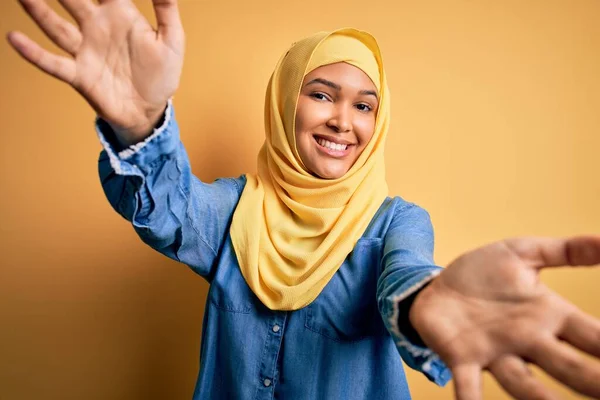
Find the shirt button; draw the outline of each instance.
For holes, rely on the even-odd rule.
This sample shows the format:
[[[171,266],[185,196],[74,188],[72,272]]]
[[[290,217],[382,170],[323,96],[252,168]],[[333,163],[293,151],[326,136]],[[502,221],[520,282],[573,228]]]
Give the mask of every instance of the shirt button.
[[[271,380],[267,378],[265,379],[264,379],[263,383],[265,387],[269,387],[271,384]]]
[[[280,326],[276,324],[276,326],[275,324],[272,328],[272,331],[276,333],[280,331]]]

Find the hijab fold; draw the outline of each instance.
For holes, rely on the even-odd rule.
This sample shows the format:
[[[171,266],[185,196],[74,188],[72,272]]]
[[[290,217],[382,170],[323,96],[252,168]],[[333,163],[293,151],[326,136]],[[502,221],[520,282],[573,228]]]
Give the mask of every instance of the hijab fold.
[[[279,61],[268,84],[265,105],[265,141],[259,153],[257,175],[247,174],[247,182],[233,217],[230,233],[234,249],[243,275],[250,288],[267,307],[273,310],[297,310],[311,303],[319,294],[342,264],[366,229],[388,192],[385,176],[383,149],[389,123],[389,96],[380,51],[374,38],[367,33],[349,27],[331,32],[320,32],[295,43]],[[359,68],[369,76],[377,88],[379,101],[374,135],[350,170],[341,178],[329,180],[315,177],[304,166],[296,148],[294,127],[297,102],[304,77],[314,69],[338,62],[346,62]]]

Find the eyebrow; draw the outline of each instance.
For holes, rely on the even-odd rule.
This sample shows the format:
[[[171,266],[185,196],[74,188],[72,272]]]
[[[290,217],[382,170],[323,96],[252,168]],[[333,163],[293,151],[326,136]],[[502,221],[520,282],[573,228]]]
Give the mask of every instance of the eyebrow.
[[[333,82],[323,78],[315,78],[306,84],[305,86],[308,86],[312,84],[322,84],[332,88],[338,91],[342,90],[341,89],[341,86]],[[362,90],[358,93],[361,95],[371,95],[375,97],[377,100],[377,94],[375,91],[369,90]]]

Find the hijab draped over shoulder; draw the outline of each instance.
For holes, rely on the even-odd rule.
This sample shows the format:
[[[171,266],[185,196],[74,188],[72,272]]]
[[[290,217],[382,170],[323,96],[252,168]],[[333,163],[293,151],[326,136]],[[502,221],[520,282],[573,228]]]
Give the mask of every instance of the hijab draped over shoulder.
[[[233,217],[230,234],[240,268],[248,285],[265,306],[274,310],[296,310],[310,304],[319,294],[342,264],[364,232],[388,193],[384,167],[384,145],[389,123],[389,95],[379,48],[373,36],[363,31],[348,28],[329,32],[320,32],[295,43],[279,61],[269,81],[265,103],[265,141],[258,155],[258,175],[247,175],[247,182]],[[304,166],[297,150],[294,131],[296,107],[304,77],[318,67],[339,62],[346,62],[359,68],[367,74],[376,86],[379,100],[374,135],[356,162],[343,177],[329,180],[315,177]]]

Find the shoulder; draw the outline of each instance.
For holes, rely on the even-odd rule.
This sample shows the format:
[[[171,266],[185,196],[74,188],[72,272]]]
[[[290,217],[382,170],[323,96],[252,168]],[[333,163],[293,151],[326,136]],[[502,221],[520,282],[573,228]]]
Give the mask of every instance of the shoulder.
[[[389,215],[389,222],[384,232],[382,232],[387,248],[394,249],[400,248],[418,250],[424,254],[429,254],[433,251],[434,241],[434,232],[429,213],[422,207],[412,202],[409,202],[399,197],[389,198],[390,207],[393,211]]]
[[[392,221],[400,219],[424,219],[429,220],[430,218],[428,211],[416,203],[408,201],[399,196],[392,197],[387,197],[382,204],[382,205],[374,218],[379,218],[388,219]]]
[[[247,181],[246,175],[245,174],[238,177],[224,177],[218,178],[214,181],[212,185],[226,189],[228,189],[239,199],[242,193]]]
[[[393,219],[399,219],[413,221],[413,222],[422,221],[430,224],[430,214],[426,209],[415,203],[407,201],[398,196],[394,196],[396,197],[391,198],[391,202],[395,205]]]
[[[365,236],[378,237],[382,238],[387,236],[389,231],[401,227],[408,229],[420,227],[425,227],[429,228],[431,225],[429,213],[422,207],[412,202],[406,200],[399,196],[395,196],[386,198],[375,215],[372,219]]]
[[[393,197],[387,197],[384,203],[388,202],[393,209],[394,216],[410,213],[425,214],[429,213],[422,207],[414,202],[408,201],[398,195]]]

